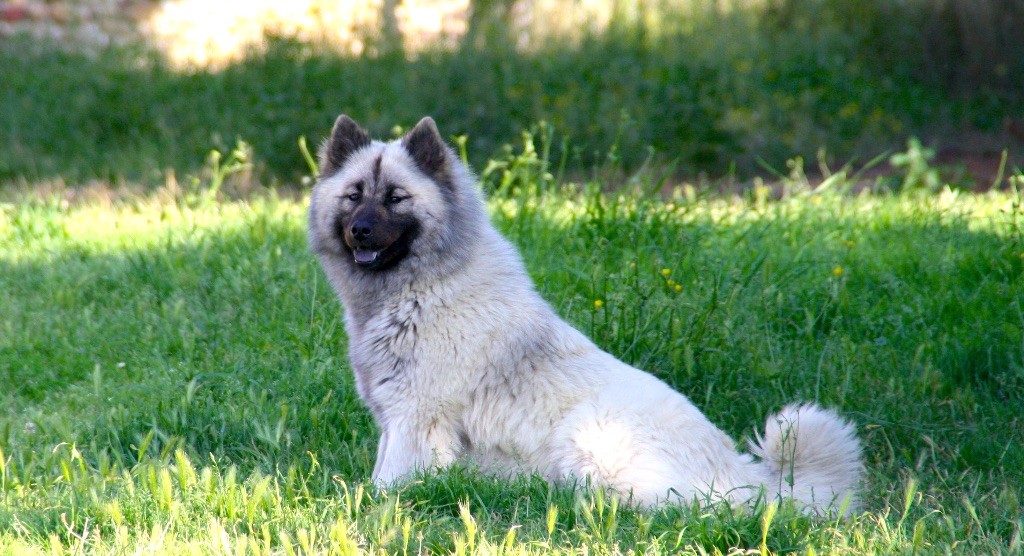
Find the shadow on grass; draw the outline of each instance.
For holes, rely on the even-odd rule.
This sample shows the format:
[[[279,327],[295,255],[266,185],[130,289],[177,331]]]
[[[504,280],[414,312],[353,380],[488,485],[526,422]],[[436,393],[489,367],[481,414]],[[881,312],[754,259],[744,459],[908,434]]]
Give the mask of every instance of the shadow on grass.
[[[1019,405],[1024,399],[1019,299],[1024,261],[1006,238],[973,230],[960,220],[862,226],[857,220],[828,222],[812,214],[786,222],[724,223],[701,219],[659,221],[653,213],[609,205],[567,221],[547,219],[537,212],[526,227],[499,213],[498,225],[519,243],[543,293],[559,311],[611,353],[655,373],[689,395],[717,423],[737,439],[750,434],[769,411],[795,399],[815,399],[854,415],[865,429],[869,467],[897,468],[913,464],[923,451],[922,434],[942,453],[935,465],[952,472],[1007,469],[1021,463]],[[180,445],[200,460],[209,456],[268,471],[311,454],[343,477],[367,477],[377,435],[355,394],[345,358],[339,307],[306,247],[302,227],[257,217],[236,226],[157,242],[148,248],[109,252],[66,246],[5,262],[0,293],[4,339],[0,346],[0,381],[6,384],[4,450],[67,441],[132,462],[146,433],[156,431],[155,448]],[[856,249],[836,237],[856,237]]]
[[[340,312],[306,249],[303,231],[256,219],[248,227],[182,241],[166,240],[149,248],[100,253],[85,247],[68,247],[6,265],[2,280],[5,329],[11,331],[0,346],[0,381],[13,387],[4,389],[8,411],[5,451],[38,436],[48,442],[73,442],[93,454],[108,451],[117,459],[133,462],[147,432],[156,431],[150,453],[181,446],[201,461],[210,456],[272,471],[283,454],[301,459],[307,451],[329,454],[321,462],[347,476],[362,476],[373,452],[372,425],[355,397],[345,359]],[[23,426],[29,421],[33,422],[31,436]]]
[[[665,212],[604,197],[573,217],[549,218],[542,209],[521,218],[497,210],[496,223],[519,245],[543,295],[565,316],[615,355],[651,370],[692,398],[710,418],[738,440],[761,428],[765,414],[792,400],[817,400],[854,418],[862,434],[870,477],[865,505],[880,511],[898,502],[892,488],[910,471],[939,503],[956,509],[968,488],[982,519],[1003,519],[1007,502],[991,493],[1019,489],[1023,467],[1019,408],[1024,398],[1019,311],[1024,249],[1001,236],[972,229],[963,218],[839,218],[823,213],[789,214],[778,205],[777,218],[730,221]],[[113,459],[130,466],[147,454],[169,462],[179,447],[198,465],[285,476],[294,468],[313,470],[312,496],[330,499],[341,497],[341,480],[351,485],[368,479],[378,438],[370,417],[357,398],[345,358],[340,310],[307,248],[300,219],[267,219],[256,212],[241,222],[199,231],[178,230],[138,248],[99,252],[69,238],[5,261],[0,281],[0,381],[15,387],[4,390],[0,445],[12,468],[60,477],[58,443],[72,443],[94,469]],[[509,483],[454,470],[401,488],[397,499],[430,523],[453,523],[429,529],[425,545],[450,550],[466,499],[480,523],[502,531],[521,524],[520,538],[557,544],[567,540],[544,530],[549,502],[560,507],[555,530],[629,540],[659,533],[721,549],[760,541],[760,513],[716,516],[669,508],[651,517],[622,508],[617,521],[586,521],[596,505],[531,478]],[[67,535],[65,498],[19,516],[37,532]],[[804,542],[811,520],[790,516],[787,527],[773,530],[770,547]],[[148,528],[155,517],[131,517]],[[388,515],[379,497],[373,511]],[[602,523],[616,523],[620,532],[604,530]],[[57,223],[46,234],[68,233]]]

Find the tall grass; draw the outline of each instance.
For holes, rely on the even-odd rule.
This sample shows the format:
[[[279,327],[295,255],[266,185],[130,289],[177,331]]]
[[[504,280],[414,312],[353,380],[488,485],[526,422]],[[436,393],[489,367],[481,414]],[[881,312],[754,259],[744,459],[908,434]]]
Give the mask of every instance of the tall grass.
[[[749,509],[694,505],[639,511],[571,485],[552,487],[536,477],[504,482],[454,468],[381,493],[367,484],[378,434],[355,392],[346,357],[339,307],[304,242],[304,202],[267,195],[223,204],[199,191],[70,204],[53,196],[23,198],[0,209],[0,545],[13,552],[392,553],[730,553],[741,549],[764,553],[1021,553],[1024,377],[1024,206],[1014,193],[844,196],[842,178],[828,192],[810,193],[798,182],[785,200],[772,201],[760,190],[743,199],[706,199],[681,189],[665,202],[642,193],[661,184],[641,175],[616,194],[603,193],[606,182],[567,183],[540,143],[495,161],[485,175],[494,222],[519,245],[542,293],[560,313],[616,356],[652,371],[692,398],[713,421],[737,439],[749,438],[768,412],[792,400],[816,400],[854,419],[866,448],[865,514],[847,522],[804,516],[790,507],[761,504]]]
[[[882,0],[775,0],[767,3],[767,12],[774,25],[795,31],[817,28],[837,28],[855,39],[865,62],[875,64],[889,71],[912,75],[923,81],[947,87],[960,94],[977,95],[979,100],[1016,95],[1024,88],[1024,43],[1018,30],[1024,22],[1024,5],[1015,0],[956,0],[939,2],[924,0],[897,2]]]
[[[267,51],[221,69],[180,71],[144,47],[116,47],[92,56],[21,39],[0,44],[0,102],[11,109],[0,110],[0,178],[3,182],[58,178],[76,183],[93,179],[164,184],[169,173],[189,174],[211,146],[228,150],[239,137],[252,145],[260,172],[270,180],[295,182],[305,167],[294,144],[301,135],[315,145],[339,112],[347,112],[382,137],[431,113],[450,134],[470,137],[469,151],[479,166],[534,122],[546,120],[571,139],[567,162],[579,171],[589,168],[613,148],[626,166],[639,167],[653,146],[661,162],[677,162],[677,170],[687,176],[761,173],[764,164],[778,168],[795,155],[813,161],[821,150],[833,165],[857,158],[863,162],[886,150],[902,147],[907,136],[969,125],[993,131],[1022,104],[1020,96],[977,93],[959,99],[945,85],[901,69],[876,52],[911,52],[901,39],[848,29],[860,11],[846,15],[838,2],[769,2],[773,16],[757,9],[664,11],[656,21],[630,20],[569,39],[552,37],[523,49],[509,34],[492,33],[480,41],[408,55],[394,48],[351,56],[288,40],[273,41]],[[882,24],[892,20],[878,8],[866,21]]]

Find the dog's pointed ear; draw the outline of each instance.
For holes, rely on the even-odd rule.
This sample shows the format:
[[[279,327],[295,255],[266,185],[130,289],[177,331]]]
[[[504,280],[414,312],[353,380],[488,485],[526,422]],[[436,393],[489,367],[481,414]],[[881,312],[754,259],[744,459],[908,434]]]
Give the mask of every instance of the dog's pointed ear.
[[[420,170],[438,182],[450,186],[448,167],[448,151],[433,119],[428,116],[421,119],[413,129],[406,134],[402,140],[402,145],[413,159]]]
[[[338,170],[352,153],[370,144],[371,140],[370,133],[346,115],[341,115],[337,119],[332,129],[331,135],[319,151],[320,176],[326,176]]]

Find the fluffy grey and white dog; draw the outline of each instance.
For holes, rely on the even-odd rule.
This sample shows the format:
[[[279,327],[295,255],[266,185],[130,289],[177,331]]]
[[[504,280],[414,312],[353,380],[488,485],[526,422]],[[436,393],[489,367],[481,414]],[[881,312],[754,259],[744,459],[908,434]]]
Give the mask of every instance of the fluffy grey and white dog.
[[[765,433],[744,454],[687,399],[654,376],[617,360],[560,318],[537,293],[515,248],[491,225],[477,181],[441,137],[432,119],[424,118],[400,140],[377,142],[348,116],[340,116],[320,154],[320,177],[311,197],[309,223],[310,243],[344,306],[350,356],[358,390],[382,430],[373,477],[378,484],[392,484],[417,472],[464,461],[495,473],[537,473],[553,481],[587,480],[639,505],[707,497],[746,500],[760,493],[792,498],[813,511],[826,511],[841,502],[854,509],[862,465],[854,428],[831,411],[812,405],[790,405],[768,419]]]

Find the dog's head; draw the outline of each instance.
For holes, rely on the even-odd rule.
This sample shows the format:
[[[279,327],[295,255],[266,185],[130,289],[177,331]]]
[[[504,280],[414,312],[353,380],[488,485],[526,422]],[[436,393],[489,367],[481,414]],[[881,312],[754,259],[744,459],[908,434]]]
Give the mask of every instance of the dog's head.
[[[460,206],[467,196],[458,189],[474,185],[467,172],[441,137],[433,120],[427,116],[402,138],[388,143],[372,140],[368,132],[346,115],[337,119],[330,136],[320,151],[320,177],[312,196],[310,210],[310,234],[312,249],[322,256],[344,259],[350,269],[361,272],[382,273],[398,268],[409,258],[423,258],[454,247],[452,227],[461,224],[453,214],[467,209]]]

